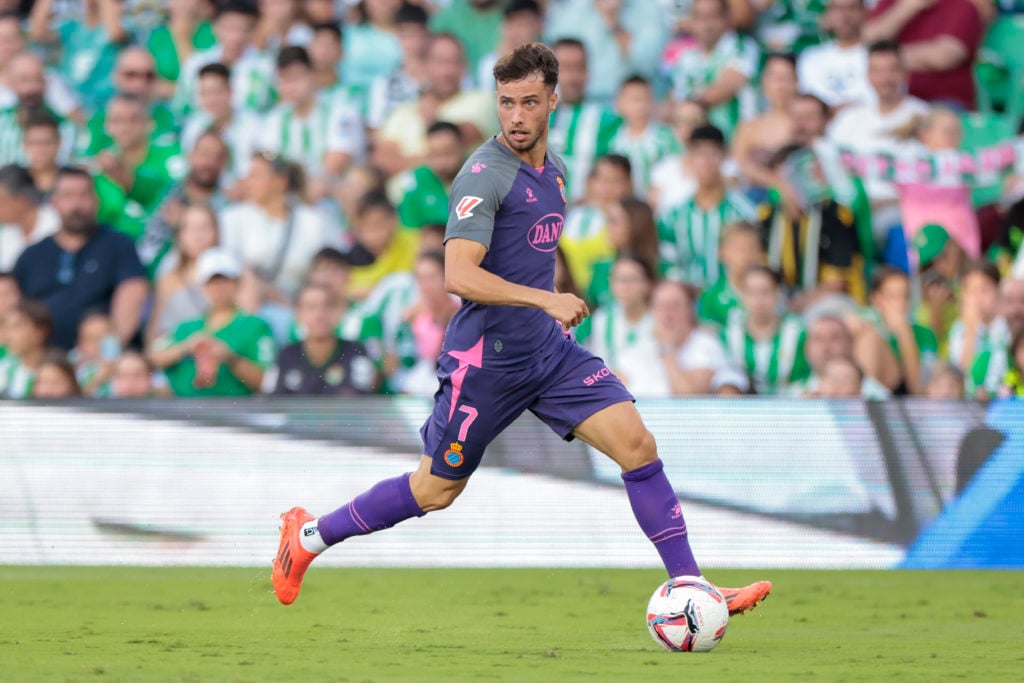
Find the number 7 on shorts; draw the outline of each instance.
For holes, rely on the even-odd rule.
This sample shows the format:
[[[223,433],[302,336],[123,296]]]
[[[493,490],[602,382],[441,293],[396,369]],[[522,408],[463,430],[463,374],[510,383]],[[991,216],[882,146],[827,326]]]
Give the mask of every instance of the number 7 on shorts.
[[[467,414],[461,425],[457,438],[458,441],[463,442],[466,440],[468,433],[470,427],[477,418],[478,417],[478,413],[477,409],[467,405],[463,405],[458,408],[458,411]]]

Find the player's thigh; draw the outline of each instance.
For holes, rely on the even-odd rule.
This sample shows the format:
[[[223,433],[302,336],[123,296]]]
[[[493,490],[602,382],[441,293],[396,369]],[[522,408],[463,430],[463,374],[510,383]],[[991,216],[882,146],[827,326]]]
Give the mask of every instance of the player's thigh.
[[[632,402],[621,402],[602,409],[582,421],[573,431],[573,435],[611,458],[625,471],[630,471],[653,461],[658,457],[654,438],[644,424],[638,411]]]
[[[529,409],[564,439],[578,438],[612,458],[625,470],[634,469],[657,458],[653,438],[645,427],[633,403],[633,397],[615,375],[611,373],[602,360],[574,342],[569,342],[572,346],[566,348],[552,367],[542,369],[553,378]]]
[[[421,429],[424,447],[423,454],[432,459],[431,474],[444,479],[458,480],[470,476],[479,465],[487,446],[526,409],[531,399],[527,373],[515,372],[497,372],[474,367],[465,368],[457,367],[446,357],[441,358],[439,370],[440,388],[436,394],[433,412]]]

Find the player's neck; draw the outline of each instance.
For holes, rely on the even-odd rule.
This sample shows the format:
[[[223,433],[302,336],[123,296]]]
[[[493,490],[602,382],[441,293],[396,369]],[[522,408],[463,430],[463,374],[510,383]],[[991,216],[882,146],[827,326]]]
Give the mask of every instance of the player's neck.
[[[501,144],[510,150],[515,156],[535,169],[544,167],[546,156],[546,141],[539,140],[535,146],[526,152],[520,152],[514,149],[508,144],[503,135],[499,135],[496,139]]]

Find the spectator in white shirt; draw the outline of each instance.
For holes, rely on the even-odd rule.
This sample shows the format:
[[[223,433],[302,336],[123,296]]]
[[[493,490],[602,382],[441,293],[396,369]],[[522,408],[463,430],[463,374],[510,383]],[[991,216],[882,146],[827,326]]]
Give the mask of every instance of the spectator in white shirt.
[[[655,288],[652,299],[652,311],[654,319],[653,334],[625,350],[618,360],[619,376],[637,398],[650,398],[710,394],[715,373],[729,366],[726,353],[720,341],[710,332],[697,327],[692,298],[685,284],[673,281],[664,281]]]
[[[56,233],[60,226],[60,220],[55,211],[47,205],[42,204],[40,195],[29,172],[21,166],[11,164],[0,168],[0,272],[6,272],[11,270],[24,248]]]
[[[875,97],[868,80],[868,50],[862,39],[862,31],[867,19],[867,11],[864,0],[830,0],[822,21],[832,34],[834,40],[808,48],[801,53],[798,62],[798,76],[802,91],[816,96],[832,107],[839,107],[855,104],[870,104]]]
[[[876,96],[876,102],[846,107],[835,116],[829,129],[829,138],[839,147],[863,155],[896,154],[928,111],[928,104],[907,94],[908,76],[901,57],[900,48],[895,42],[883,41],[869,47],[868,66],[868,77]],[[872,218],[876,241],[883,244],[890,230],[901,222],[898,190],[894,183],[869,170],[869,176],[865,178],[865,189],[872,206]],[[874,169],[875,165],[870,163],[869,168]]]

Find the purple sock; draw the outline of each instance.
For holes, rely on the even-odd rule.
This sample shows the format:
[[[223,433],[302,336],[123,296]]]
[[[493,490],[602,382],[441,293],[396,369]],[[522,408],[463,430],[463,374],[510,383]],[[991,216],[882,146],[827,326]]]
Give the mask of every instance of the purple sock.
[[[317,528],[323,541],[328,545],[333,545],[353,536],[362,535],[389,528],[400,522],[415,516],[420,517],[426,514],[415,500],[409,483],[410,473],[398,477],[381,481],[374,486],[351,501],[334,511],[318,518]]]
[[[670,577],[687,575],[700,577],[700,571],[688,542],[686,526],[678,499],[663,469],[663,462],[659,459],[635,469],[622,474],[628,497],[639,525],[658,551]]]

